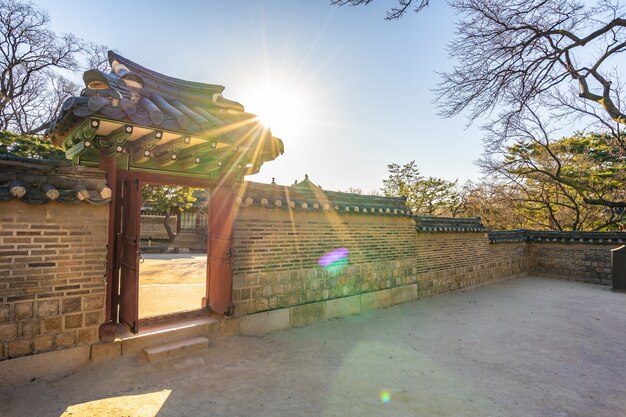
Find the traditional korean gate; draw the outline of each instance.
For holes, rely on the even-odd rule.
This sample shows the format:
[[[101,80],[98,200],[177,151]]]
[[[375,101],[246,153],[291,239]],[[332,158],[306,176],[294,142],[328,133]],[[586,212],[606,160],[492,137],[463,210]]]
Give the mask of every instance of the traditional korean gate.
[[[138,333],[138,306],[139,284],[139,253],[141,190],[141,181],[137,178],[132,179],[125,179],[120,181],[122,188],[121,215],[122,224],[121,231],[118,235],[118,243],[120,266],[119,312],[119,321],[129,325],[133,333]]]

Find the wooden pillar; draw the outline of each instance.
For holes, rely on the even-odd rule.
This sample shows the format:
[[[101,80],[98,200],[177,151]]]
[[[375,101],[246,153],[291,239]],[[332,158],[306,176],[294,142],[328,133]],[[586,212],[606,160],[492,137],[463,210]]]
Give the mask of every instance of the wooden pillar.
[[[107,183],[112,192],[109,207],[109,214],[107,248],[106,269],[106,294],[105,305],[106,309],[104,322],[100,327],[100,339],[104,341],[109,341],[115,338],[115,323],[117,320],[117,309],[115,304],[117,292],[116,271],[116,243],[117,233],[120,224],[118,207],[120,203],[119,189],[117,175],[117,161],[115,156],[108,157],[101,153],[99,167],[106,172]]]
[[[234,194],[232,186],[225,184],[213,191],[210,197],[208,207],[207,272],[207,299],[210,310],[219,314],[231,315],[233,311],[232,296],[232,268],[231,263],[232,253],[232,238],[235,213]]]

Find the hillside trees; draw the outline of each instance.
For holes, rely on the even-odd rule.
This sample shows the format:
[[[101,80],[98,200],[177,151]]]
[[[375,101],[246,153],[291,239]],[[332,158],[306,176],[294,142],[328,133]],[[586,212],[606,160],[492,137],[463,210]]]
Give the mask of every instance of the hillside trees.
[[[457,181],[449,181],[434,177],[424,177],[420,172],[414,161],[401,165],[394,163],[388,165],[389,177],[383,180],[384,187],[381,189],[386,196],[401,196],[407,199],[407,206],[412,213],[418,215],[442,215],[455,216],[459,213],[462,200],[461,194],[457,187]]]

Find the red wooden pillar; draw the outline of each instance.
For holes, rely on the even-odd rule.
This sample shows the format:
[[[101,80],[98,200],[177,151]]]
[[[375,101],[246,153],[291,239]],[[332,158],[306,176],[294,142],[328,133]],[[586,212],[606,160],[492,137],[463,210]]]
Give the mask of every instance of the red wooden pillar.
[[[232,305],[232,268],[231,264],[232,250],[232,238],[235,212],[234,197],[232,187],[225,185],[214,190],[210,197],[208,206],[207,273],[207,295],[208,305],[213,312],[229,315],[233,314]]]
[[[117,161],[115,157],[108,157],[101,153],[100,158],[100,169],[106,171],[107,184],[112,192],[109,208],[106,273],[106,294],[105,305],[106,309],[104,321],[100,329],[100,338],[104,341],[110,341],[115,338],[115,323],[117,320],[117,308],[113,305],[116,301],[117,289],[116,258],[116,239],[120,226],[119,212],[120,196],[120,190],[118,186],[117,171]]]
[[[115,214],[116,204],[120,204],[117,200],[117,162],[115,157],[106,157],[101,154],[100,161],[100,169],[106,171],[107,184],[112,191],[111,201],[109,207],[108,239],[107,241],[106,296],[106,320],[113,319],[112,314],[112,305],[114,297],[112,297],[113,289],[113,274],[115,259],[115,245],[116,231],[115,224],[117,219]]]

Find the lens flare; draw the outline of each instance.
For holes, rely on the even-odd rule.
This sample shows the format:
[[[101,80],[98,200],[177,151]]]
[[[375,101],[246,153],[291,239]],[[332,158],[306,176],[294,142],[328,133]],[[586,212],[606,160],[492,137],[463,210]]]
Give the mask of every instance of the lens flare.
[[[348,249],[344,248],[339,248],[324,255],[319,259],[319,264],[326,269],[329,273],[334,275],[339,273],[342,269],[342,268],[348,264]]]
[[[380,399],[383,404],[388,404],[391,400],[391,396],[390,392],[386,390],[382,390],[380,393]]]
[[[342,260],[347,258],[348,254],[348,249],[344,248],[339,248],[324,255],[320,258],[319,263],[321,266],[326,267],[334,263]]]

